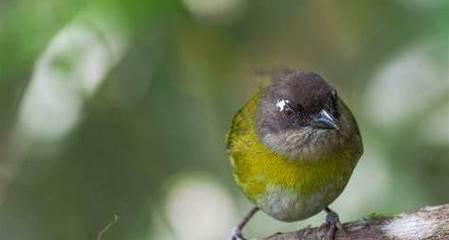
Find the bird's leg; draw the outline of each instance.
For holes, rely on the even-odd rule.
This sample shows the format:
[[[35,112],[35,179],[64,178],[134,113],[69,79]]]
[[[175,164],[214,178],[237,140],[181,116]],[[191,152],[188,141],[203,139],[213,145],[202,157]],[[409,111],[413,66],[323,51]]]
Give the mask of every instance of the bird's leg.
[[[238,225],[232,229],[232,231],[228,240],[245,240],[245,238],[243,236],[242,231],[243,229],[254,215],[259,209],[258,207],[254,207],[249,211]]]
[[[327,215],[326,214],[325,225],[327,226],[328,230],[326,237],[327,239],[334,240],[336,231],[339,230],[343,232],[345,236],[347,233],[340,222],[338,214],[330,209],[331,208],[327,207],[324,209]]]

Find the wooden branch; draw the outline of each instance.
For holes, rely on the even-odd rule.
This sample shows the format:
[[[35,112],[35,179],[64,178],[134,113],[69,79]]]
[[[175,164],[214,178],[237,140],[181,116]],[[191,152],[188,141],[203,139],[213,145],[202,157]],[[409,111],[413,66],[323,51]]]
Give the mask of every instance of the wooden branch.
[[[413,212],[405,213],[390,217],[376,216],[369,216],[359,221],[342,224],[348,233],[347,237],[340,231],[337,232],[335,240],[381,240],[440,240],[449,240],[449,204],[430,207],[425,207]],[[282,233],[263,238],[257,238],[257,240],[314,240],[325,239],[327,229],[323,227],[316,227],[314,228],[307,228],[296,232]]]

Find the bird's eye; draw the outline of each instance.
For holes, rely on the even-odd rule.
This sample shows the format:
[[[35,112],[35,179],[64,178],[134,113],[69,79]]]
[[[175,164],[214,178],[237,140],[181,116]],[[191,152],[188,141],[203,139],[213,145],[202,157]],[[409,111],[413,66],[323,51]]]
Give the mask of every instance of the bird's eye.
[[[331,99],[331,105],[334,107],[336,107],[338,100],[337,92],[335,90],[331,92],[330,101]]]
[[[328,109],[329,113],[331,113],[335,118],[339,118],[338,107],[338,98],[336,90],[332,91],[328,102],[326,108]]]
[[[295,110],[289,106],[287,106],[282,112],[282,113],[285,118],[290,120],[291,119],[295,116]]]

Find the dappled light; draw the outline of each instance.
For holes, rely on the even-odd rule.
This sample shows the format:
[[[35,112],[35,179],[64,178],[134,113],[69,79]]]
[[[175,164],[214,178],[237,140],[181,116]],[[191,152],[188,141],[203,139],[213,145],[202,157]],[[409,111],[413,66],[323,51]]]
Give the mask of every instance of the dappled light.
[[[174,232],[176,239],[185,240],[198,240],[217,239],[227,234],[233,223],[236,218],[235,206],[231,197],[224,188],[214,179],[210,177],[205,177],[200,174],[191,176],[180,176],[173,180],[172,184],[168,186],[168,190],[166,204],[165,208],[170,227]]]
[[[49,43],[47,48],[37,61],[30,81],[24,93],[23,99],[19,107],[18,126],[19,135],[24,135],[23,137],[38,141],[45,141],[58,140],[70,131],[76,124],[81,116],[83,105],[96,91],[112,67],[121,59],[125,47],[123,42],[125,37],[122,32],[107,32],[112,30],[99,27],[94,23],[75,20],[56,35]]]

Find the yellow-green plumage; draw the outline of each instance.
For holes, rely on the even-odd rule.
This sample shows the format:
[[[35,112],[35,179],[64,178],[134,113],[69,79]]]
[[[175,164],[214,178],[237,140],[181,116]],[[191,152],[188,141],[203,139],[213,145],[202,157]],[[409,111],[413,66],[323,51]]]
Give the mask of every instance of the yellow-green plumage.
[[[327,156],[318,156],[316,160],[298,159],[289,159],[273,151],[262,142],[256,130],[256,113],[262,94],[260,90],[234,117],[228,137],[228,148],[236,182],[250,200],[268,214],[280,220],[293,221],[304,219],[320,211],[329,204],[342,192],[350,177],[359,157],[355,156],[354,150],[349,147],[340,149]]]

